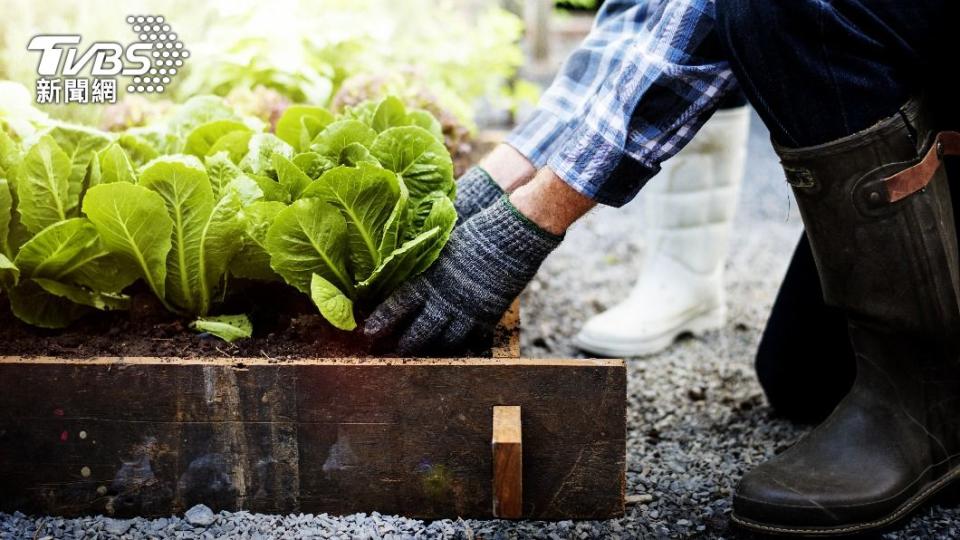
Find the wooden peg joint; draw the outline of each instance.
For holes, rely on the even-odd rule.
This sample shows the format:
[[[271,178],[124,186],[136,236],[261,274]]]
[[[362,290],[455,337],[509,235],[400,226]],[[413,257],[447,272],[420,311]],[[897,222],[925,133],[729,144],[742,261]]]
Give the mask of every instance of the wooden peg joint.
[[[523,509],[522,488],[522,449],[521,406],[494,406],[493,411],[493,432],[492,441],[493,463],[493,515],[498,518],[511,519],[521,518]]]

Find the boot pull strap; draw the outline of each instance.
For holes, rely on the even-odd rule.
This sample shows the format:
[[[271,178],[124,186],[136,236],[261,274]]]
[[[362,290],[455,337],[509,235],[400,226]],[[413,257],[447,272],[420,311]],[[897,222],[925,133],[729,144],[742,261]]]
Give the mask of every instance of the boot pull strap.
[[[888,202],[892,203],[901,200],[926,187],[942,164],[944,156],[955,156],[960,155],[960,132],[952,131],[943,131],[938,133],[932,145],[920,162],[898,173],[884,179],[881,184],[886,186]]]

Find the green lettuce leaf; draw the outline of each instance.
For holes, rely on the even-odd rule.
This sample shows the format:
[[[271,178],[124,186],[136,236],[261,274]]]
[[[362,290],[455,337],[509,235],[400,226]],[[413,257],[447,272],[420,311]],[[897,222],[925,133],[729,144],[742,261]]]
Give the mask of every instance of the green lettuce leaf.
[[[379,134],[370,149],[371,153],[377,158],[384,167],[400,175],[410,192],[411,201],[415,206],[424,197],[434,191],[440,191],[454,199],[456,186],[453,177],[453,165],[449,154],[443,144],[436,140],[431,133],[418,126],[405,126],[391,128]]]
[[[32,282],[38,285],[47,293],[80,305],[90,307],[102,311],[128,310],[130,306],[130,296],[116,293],[109,293],[92,290],[81,286],[72,285],[58,281],[40,278],[33,278]]]
[[[273,163],[273,155],[278,154],[288,159],[292,159],[294,152],[293,147],[271,134],[259,133],[250,138],[247,155],[240,162],[241,169],[253,174],[276,178],[277,173]]]
[[[295,147],[300,151],[304,151],[309,149],[313,141],[319,134],[322,130],[326,128],[329,123],[313,117],[304,117],[300,120],[301,124],[299,140],[299,145]]]
[[[162,302],[165,298],[166,260],[171,248],[171,237],[174,225],[167,212],[164,199],[158,194],[143,186],[124,183],[114,183],[92,187],[87,193],[83,203],[83,211],[96,228],[107,249],[131,262],[149,287]]]
[[[66,219],[70,210],[76,203],[71,200],[70,178],[72,167],[70,157],[63,151],[52,137],[43,136],[27,152],[18,170],[17,179],[18,210],[21,222],[30,232],[37,233],[50,225]]]
[[[11,261],[4,255],[0,253],[0,291],[13,288],[18,284],[20,274],[19,270],[12,261]]]
[[[65,328],[91,311],[90,307],[74,302],[67,298],[50,293],[34,280],[29,279],[21,282],[18,286],[7,291],[11,310],[17,318],[31,325],[42,328],[53,329]]]
[[[248,151],[250,141],[255,133],[251,130],[245,131],[234,131],[227,134],[220,138],[210,147],[206,153],[207,156],[214,155],[221,152],[226,152],[230,160],[234,163],[239,163]]]
[[[255,181],[246,174],[242,174],[228,183],[225,188],[215,195],[218,201],[223,198],[232,194],[238,197],[241,207],[246,207],[254,203],[264,199],[264,192]]]
[[[306,140],[312,140],[314,135],[333,121],[333,115],[324,108],[304,105],[293,105],[286,109],[276,124],[276,136],[298,150],[302,148],[301,143],[301,135],[304,130],[313,131],[313,135]],[[309,119],[309,125],[305,127],[305,120]]]
[[[393,127],[410,126],[418,126],[428,131],[441,143],[445,142],[442,126],[438,120],[428,111],[421,109],[413,109],[408,111],[402,100],[394,96],[387,96],[377,104],[372,117],[363,118],[367,115],[362,115],[357,119],[362,119],[379,133]]]
[[[289,284],[306,294],[310,294],[312,275],[318,274],[348,293],[352,293],[353,285],[347,267],[349,241],[346,221],[338,209],[321,199],[312,197],[299,200],[278,214],[268,232],[266,245],[271,257],[271,267]]]
[[[240,198],[241,204],[245,206],[264,198],[264,192],[255,180],[246,174],[231,160],[226,152],[220,152],[205,158],[205,165],[207,173],[215,199],[220,200],[228,191],[235,191]],[[272,180],[268,179],[275,184]]]
[[[141,173],[140,184],[157,193],[163,198],[168,214],[173,222],[170,253],[167,258],[166,293],[170,303],[187,312],[205,315],[210,308],[212,299],[226,270],[227,265],[241,245],[242,224],[238,217],[242,205],[238,192],[228,190],[219,201],[215,200],[212,188],[204,167],[196,158],[170,156],[153,161]]]
[[[413,209],[409,219],[407,232],[405,239],[414,237],[436,226],[445,230],[451,228],[451,223],[455,224],[456,218],[456,211],[452,201],[443,192],[432,192],[422,199],[418,205]]]
[[[279,184],[285,188],[293,200],[300,198],[302,192],[311,184],[312,180],[302,169],[281,154],[273,154],[274,167],[277,172],[278,180]]]
[[[164,202],[167,214],[173,222],[170,251],[166,263],[166,297],[171,304],[189,313],[200,313],[201,298],[210,292],[202,290],[200,269],[201,235],[213,210],[214,200],[213,192],[205,170],[196,158],[181,156],[165,156],[151,162],[141,172],[140,185],[160,195]]]
[[[159,156],[158,152],[150,142],[149,140],[143,137],[129,133],[125,133],[118,138],[117,142],[125,151],[128,157],[135,168],[141,167]]]
[[[347,331],[353,331],[357,325],[353,313],[353,302],[334,285],[318,274],[313,274],[311,284],[311,298],[326,320],[330,322],[336,328]]]
[[[226,315],[200,318],[189,325],[195,330],[211,334],[230,343],[242,339],[251,338],[253,331],[252,325],[247,315]]]
[[[437,197],[433,202],[431,209],[427,217],[424,221],[421,227],[421,231],[426,231],[436,227],[440,228],[443,243],[446,243],[456,224],[457,214],[453,201],[445,197]]]
[[[94,185],[118,182],[137,183],[137,177],[133,166],[125,150],[117,143],[112,143],[104,149],[98,152],[92,163],[92,167],[90,187]]]
[[[214,295],[219,289],[227,273],[229,263],[242,246],[244,225],[239,216],[242,206],[239,191],[228,190],[227,194],[218,201],[204,224],[198,245],[199,253],[197,257],[199,266],[197,272],[199,279],[199,314],[204,315],[209,312]]]
[[[108,251],[104,255],[90,260],[72,271],[64,275],[62,279],[67,283],[71,283],[91,290],[103,293],[119,293],[134,282],[140,277],[140,272],[127,258]]]
[[[180,152],[183,145],[183,138],[180,136],[158,126],[151,129],[143,128],[133,129],[125,135],[133,135],[144,144],[134,150],[128,147],[123,141],[124,137],[118,140],[130,154],[131,158],[141,167],[153,159],[161,155]],[[140,159],[146,157],[148,151],[152,151],[153,157],[146,159]]]
[[[407,224],[409,197],[409,193],[402,180],[399,184],[400,190],[399,197],[387,221],[384,226],[384,232],[378,249],[380,253],[380,261],[384,260],[399,247],[399,244],[405,236],[405,230],[409,228]]]
[[[349,260],[354,279],[359,282],[366,278],[380,262],[380,247],[385,225],[400,196],[399,181],[395,174],[377,165],[361,163],[359,167],[338,167],[327,172],[304,192],[304,197],[319,197],[339,209],[347,223]]]
[[[402,101],[393,96],[388,96],[378,104],[371,122],[371,127],[379,133],[393,127],[409,125],[409,121],[405,106]]]
[[[319,178],[325,172],[338,165],[329,159],[314,152],[306,152],[297,155],[292,159],[293,163],[305,173],[310,179],[315,180]]]
[[[310,150],[319,154],[338,164],[341,164],[341,153],[348,145],[355,143],[368,148],[377,137],[376,131],[360,121],[354,120],[340,120],[329,125],[317,135],[312,144]]]
[[[405,281],[421,273],[433,264],[446,244],[456,223],[457,213],[452,201],[440,192],[427,197],[420,207],[429,206],[429,210],[418,225],[420,232],[387,257],[369,278],[359,284],[357,288],[358,293],[366,298],[385,298]]]
[[[248,133],[252,131],[244,123],[234,120],[218,120],[201,125],[193,130],[187,137],[184,148],[184,152],[202,158],[207,155],[220,140],[226,136],[235,132]]]
[[[81,195],[86,189],[85,178],[91,162],[99,151],[105,148],[111,141],[110,137],[106,134],[97,130],[76,126],[59,126],[50,130],[48,135],[55,140],[60,149],[66,154],[71,164],[71,171],[68,179],[69,185],[69,194],[66,211],[69,216],[76,217]]]
[[[232,108],[225,103],[222,98],[214,96],[196,96],[191,98],[179,107],[169,121],[168,126],[169,132],[178,138],[186,138],[188,134],[202,125],[219,120],[234,120],[238,119]]]
[[[101,244],[97,230],[88,220],[81,218],[73,218],[52,225],[39,233],[21,247],[14,262],[26,277],[37,278],[60,279],[88,263],[108,254]]]
[[[7,177],[12,169],[20,160],[20,152],[19,145],[0,127],[0,177]]]
[[[292,199],[289,190],[271,177],[262,175],[248,174],[248,177],[254,181],[263,194],[263,199],[267,201],[274,201],[286,204],[290,203]]]
[[[270,255],[267,249],[267,234],[277,215],[286,208],[285,204],[273,201],[261,201],[251,204],[242,210],[241,220],[244,224],[243,246],[234,258],[230,266],[231,275],[241,278],[270,281],[276,280],[280,278],[270,266]]]
[[[13,215],[13,201],[9,181],[5,178],[0,177],[0,254],[12,257],[13,255],[9,241],[10,226]]]
[[[354,167],[362,163],[372,163],[379,166],[378,160],[374,157],[366,147],[358,143],[350,143],[341,150],[339,164]]]
[[[244,175],[240,169],[230,158],[228,153],[224,151],[205,157],[205,166],[213,194],[215,198],[219,198],[220,194],[228,185]]]
[[[358,121],[368,126],[371,126],[379,104],[377,101],[365,101],[365,102],[352,106],[347,106],[339,119],[349,119]]]
[[[415,276],[417,269],[426,268],[435,261],[443,247],[441,230],[438,226],[404,243],[388,257],[383,262],[368,278],[357,285],[357,295],[363,298],[376,300],[386,298],[405,281]]]
[[[429,132],[441,143],[445,143],[445,138],[441,123],[428,111],[420,109],[413,109],[408,114],[408,124],[421,127]]]

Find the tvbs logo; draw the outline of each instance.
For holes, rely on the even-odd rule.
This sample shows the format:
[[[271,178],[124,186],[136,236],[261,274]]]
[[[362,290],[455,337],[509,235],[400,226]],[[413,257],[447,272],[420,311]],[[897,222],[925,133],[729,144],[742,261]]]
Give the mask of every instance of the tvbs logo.
[[[114,42],[96,42],[82,47],[82,36],[75,34],[48,34],[34,36],[27,46],[28,51],[40,53],[37,71],[39,76],[36,89],[37,103],[116,103],[118,78],[128,79],[126,89],[127,93],[162,93],[182,68],[190,54],[163,16],[128,16],[125,20],[139,39],[126,45]]]

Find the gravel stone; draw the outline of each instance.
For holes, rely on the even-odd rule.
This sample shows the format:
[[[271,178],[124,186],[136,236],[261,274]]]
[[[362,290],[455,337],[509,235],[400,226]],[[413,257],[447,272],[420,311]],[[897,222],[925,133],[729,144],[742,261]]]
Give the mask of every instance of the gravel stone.
[[[216,517],[210,508],[202,504],[198,504],[188,510],[185,514],[185,519],[190,525],[202,527],[206,527],[214,523]]]
[[[108,518],[104,520],[104,532],[115,535],[123,535],[130,529],[133,524],[133,520],[121,520]]]

